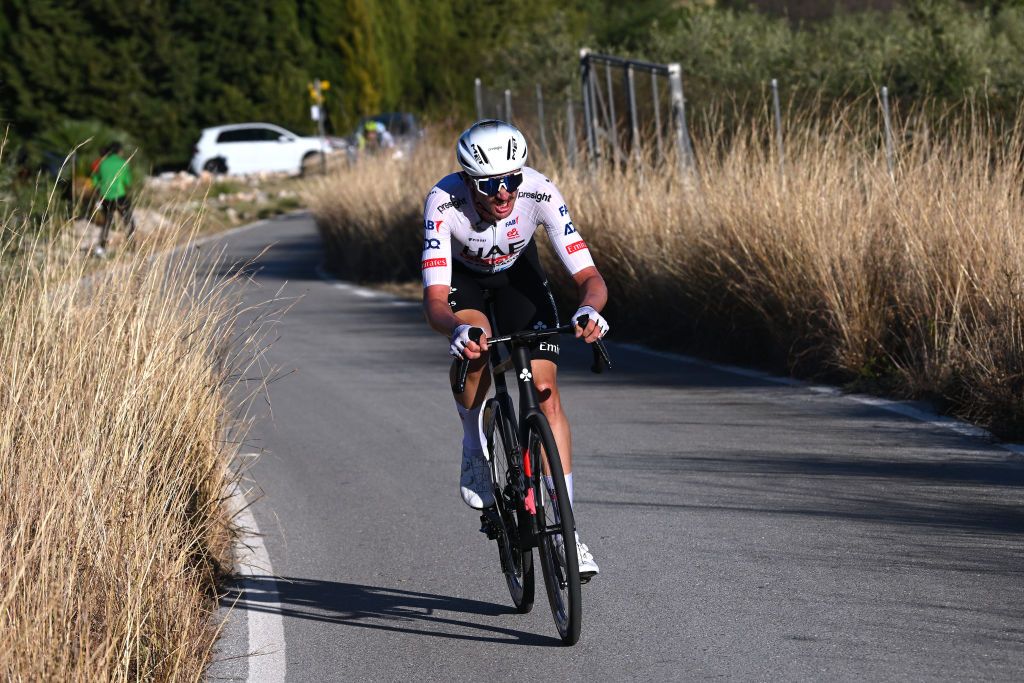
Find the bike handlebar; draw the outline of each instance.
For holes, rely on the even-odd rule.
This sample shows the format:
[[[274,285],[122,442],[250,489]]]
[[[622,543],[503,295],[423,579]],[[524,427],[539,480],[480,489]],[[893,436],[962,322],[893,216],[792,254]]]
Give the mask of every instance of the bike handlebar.
[[[542,330],[525,330],[507,335],[494,337],[488,340],[488,344],[497,344],[504,343],[511,346],[528,344],[540,339],[560,334],[574,333],[576,325],[584,329],[589,321],[589,316],[579,316],[575,323]],[[597,339],[592,345],[593,354],[592,373],[599,374],[612,366],[606,346],[601,339]],[[456,381],[452,387],[455,394],[464,393],[470,360],[460,357],[457,362],[456,373]],[[473,327],[469,333],[470,339],[478,343],[484,331],[480,328]]]

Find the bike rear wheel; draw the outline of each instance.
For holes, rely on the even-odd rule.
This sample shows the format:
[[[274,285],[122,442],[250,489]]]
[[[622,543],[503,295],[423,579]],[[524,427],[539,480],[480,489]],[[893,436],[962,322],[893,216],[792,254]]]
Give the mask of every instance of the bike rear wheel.
[[[548,423],[542,415],[530,418],[527,442],[531,456],[538,467],[533,474],[533,484],[536,504],[539,539],[538,551],[551,611],[563,643],[573,645],[579,640],[582,619],[581,588],[575,538],[575,525],[558,451]],[[552,480],[552,491],[545,484],[538,468],[542,458],[546,460]]]
[[[499,551],[499,557],[510,595],[518,613],[526,613],[532,610],[535,596],[535,577],[532,549],[521,549],[516,510],[522,510],[522,493],[526,488],[523,484],[519,453],[516,443],[516,431],[511,415],[511,408],[502,408],[502,402],[491,398],[484,407],[484,435],[488,449],[494,493],[496,517],[499,527],[496,540]]]

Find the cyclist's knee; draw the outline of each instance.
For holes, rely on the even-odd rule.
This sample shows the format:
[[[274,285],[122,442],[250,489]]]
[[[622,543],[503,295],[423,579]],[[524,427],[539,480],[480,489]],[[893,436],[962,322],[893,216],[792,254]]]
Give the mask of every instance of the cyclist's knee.
[[[486,315],[480,311],[473,309],[464,309],[455,312],[455,316],[460,320],[475,327],[481,328],[488,337],[492,336],[489,322]]]
[[[554,380],[546,381],[542,380],[534,383],[537,391],[541,409],[546,414],[556,414],[561,412],[560,396],[556,382]]]

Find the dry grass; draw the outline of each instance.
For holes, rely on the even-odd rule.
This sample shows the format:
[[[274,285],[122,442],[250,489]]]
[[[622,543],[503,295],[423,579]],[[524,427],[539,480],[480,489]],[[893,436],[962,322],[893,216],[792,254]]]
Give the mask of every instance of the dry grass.
[[[944,121],[943,135],[926,134],[922,124],[905,126],[894,179],[889,174],[875,124],[844,110],[824,118],[807,118],[789,125],[784,178],[772,149],[770,125],[753,124],[742,130],[708,130],[695,136],[700,162],[696,179],[672,165],[643,164],[625,169],[546,168],[565,195],[573,215],[612,291],[609,313],[615,335],[642,334],[654,342],[787,369],[798,375],[825,377],[897,396],[931,398],[953,412],[1009,436],[1024,436],[1024,172],[1022,168],[1024,127],[999,135],[969,112]],[[348,275],[364,279],[417,278],[422,198],[433,182],[455,167],[448,144],[426,146],[408,164],[373,162],[316,182],[306,193],[326,241]],[[561,270],[549,257],[549,272]]]
[[[124,250],[103,269],[86,275],[87,261],[58,243],[21,249],[22,257],[8,261],[0,288],[0,525],[5,545],[0,557],[0,678],[15,680],[96,681],[103,680],[198,680],[207,666],[217,626],[211,621],[218,575],[231,569],[231,524],[222,504],[232,473],[230,384],[236,382],[242,341],[228,337],[240,311],[226,279],[204,274],[191,251],[157,251],[182,233],[165,229],[160,239],[145,239],[136,252]]]

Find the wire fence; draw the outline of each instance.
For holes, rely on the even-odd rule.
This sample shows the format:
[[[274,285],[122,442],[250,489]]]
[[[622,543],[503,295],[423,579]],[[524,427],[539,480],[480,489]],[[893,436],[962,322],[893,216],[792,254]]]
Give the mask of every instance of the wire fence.
[[[560,92],[545,92],[539,82],[532,88],[513,90],[483,83],[480,78],[475,79],[474,95],[478,119],[496,118],[508,121],[523,130],[532,142],[532,149],[542,157],[564,159],[571,165],[586,163],[594,167],[609,163],[619,169],[631,163],[676,164],[685,171],[696,173],[696,158],[688,125],[681,70],[678,64],[660,64],[595,53],[580,49],[579,82]],[[780,176],[785,177],[785,135],[777,79],[771,79],[771,106]],[[878,95],[884,125],[882,142],[890,175],[895,172],[895,155],[888,87],[882,87]]]
[[[544,156],[557,154],[573,165],[583,159],[594,165],[609,163],[619,166],[642,159],[662,163],[676,161],[688,170],[694,167],[694,155],[687,124],[679,64],[659,64],[594,53],[584,48],[580,53],[579,87],[573,86],[560,93],[544,92],[539,82],[530,92],[504,90],[486,85],[478,78],[475,82],[475,104],[478,118],[497,118],[508,121],[524,130]]]
[[[510,122],[523,130],[531,144],[531,153],[548,158],[555,157],[564,158],[574,165],[578,160],[578,152],[583,141],[579,132],[583,123],[579,93],[573,89],[567,89],[561,92],[545,92],[539,83],[532,89],[525,91],[493,88],[483,84],[478,77],[475,81],[475,95],[477,119],[496,118]]]

